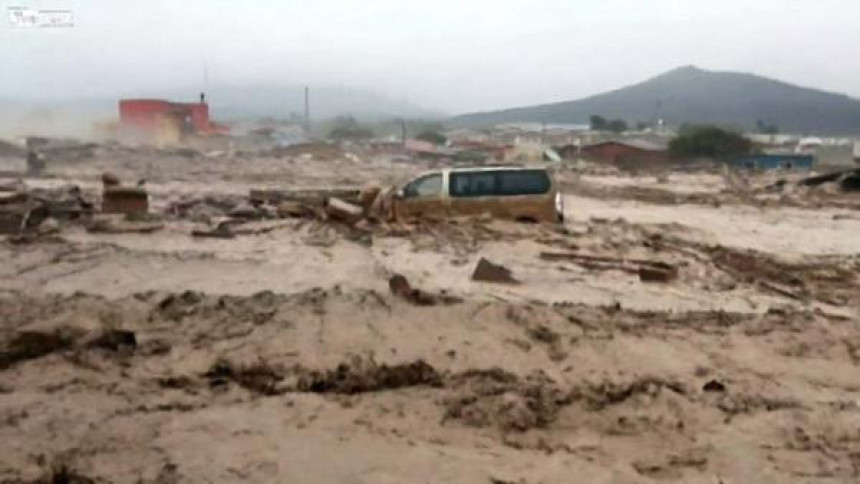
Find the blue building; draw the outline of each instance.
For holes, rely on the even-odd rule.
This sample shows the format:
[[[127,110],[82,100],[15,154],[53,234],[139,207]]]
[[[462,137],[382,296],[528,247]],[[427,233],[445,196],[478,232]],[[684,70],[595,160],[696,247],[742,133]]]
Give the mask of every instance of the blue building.
[[[756,170],[773,170],[780,169],[785,170],[808,171],[812,170],[814,166],[815,160],[813,155],[783,154],[761,154],[757,155],[750,155],[737,158],[729,162],[731,166],[737,169]]]

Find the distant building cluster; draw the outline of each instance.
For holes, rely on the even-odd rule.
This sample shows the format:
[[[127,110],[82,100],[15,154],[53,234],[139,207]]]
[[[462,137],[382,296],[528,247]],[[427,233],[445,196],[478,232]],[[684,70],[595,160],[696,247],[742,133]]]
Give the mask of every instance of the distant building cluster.
[[[466,142],[479,142],[488,146],[499,145],[507,153],[517,151],[520,146],[530,146],[533,151],[552,150],[565,160],[581,160],[612,165],[624,169],[644,169],[676,162],[669,150],[670,141],[678,135],[675,131],[660,124],[640,130],[621,133],[612,133],[591,130],[587,125],[543,125],[538,123],[501,124],[488,130],[460,129],[447,133],[455,145],[462,145]],[[753,142],[754,154],[729,160],[730,164],[740,169],[763,170],[802,170],[855,167],[860,163],[860,140],[851,138],[823,138],[776,134],[745,134]],[[511,159],[509,155],[497,159]]]
[[[506,123],[483,129],[460,128],[425,136],[408,137],[404,122],[402,135],[368,139],[336,139],[375,154],[399,158],[444,161],[465,164],[503,163],[512,164],[543,162],[579,161],[613,166],[625,170],[646,170],[684,163],[713,163],[717,160],[704,157],[693,160],[678,156],[678,150],[670,151],[670,143],[679,135],[674,129],[660,121],[621,132],[593,129],[587,124]],[[777,134],[752,133],[744,135],[753,145],[749,155],[738,155],[719,160],[740,169],[757,170],[803,170],[856,167],[860,162],[860,140],[849,138],[826,138]],[[126,99],[119,102],[119,118],[118,133],[120,139],[161,144],[174,144],[190,138],[227,134],[228,128],[211,120],[208,106],[202,93],[199,102],[184,103],[157,99]],[[299,144],[316,143],[308,126],[295,121],[275,123],[258,121],[233,124],[230,145],[233,149],[266,145],[269,149],[280,149]]]

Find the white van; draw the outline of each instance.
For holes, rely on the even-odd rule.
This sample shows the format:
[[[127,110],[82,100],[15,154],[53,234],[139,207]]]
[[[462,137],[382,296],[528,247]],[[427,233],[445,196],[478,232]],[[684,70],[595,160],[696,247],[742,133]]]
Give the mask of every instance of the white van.
[[[407,217],[491,214],[495,217],[527,222],[559,222],[563,220],[563,202],[553,178],[545,167],[480,167],[476,168],[450,168],[423,174],[404,186],[397,194],[395,205],[399,215]]]

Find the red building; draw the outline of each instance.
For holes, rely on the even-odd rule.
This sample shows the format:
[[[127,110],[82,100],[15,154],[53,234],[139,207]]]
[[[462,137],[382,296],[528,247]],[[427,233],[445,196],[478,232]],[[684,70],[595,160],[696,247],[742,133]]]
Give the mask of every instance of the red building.
[[[137,99],[121,100],[119,104],[120,124],[120,136],[126,139],[134,139],[152,141],[177,141],[187,135],[205,135],[227,133],[226,127],[210,121],[208,105],[201,94],[201,101],[197,103],[177,103],[164,100],[148,99]]]

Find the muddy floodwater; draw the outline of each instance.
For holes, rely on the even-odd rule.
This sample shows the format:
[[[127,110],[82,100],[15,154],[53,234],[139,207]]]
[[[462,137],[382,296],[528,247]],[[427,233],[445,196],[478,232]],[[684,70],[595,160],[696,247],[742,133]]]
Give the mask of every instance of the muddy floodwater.
[[[59,475],[77,483],[282,482],[349,483],[746,483],[860,482],[860,205],[856,195],[798,189],[772,192],[773,175],[751,177],[742,191],[716,172],[653,175],[589,174],[561,166],[556,173],[565,196],[564,225],[520,224],[481,217],[397,223],[350,223],[248,204],[249,190],[401,184],[432,167],[423,162],[397,163],[367,154],[266,156],[172,152],[100,148],[94,159],[50,164],[39,176],[25,176],[20,158],[0,158],[0,197],[21,191],[80,199],[98,211],[105,172],[148,191],[150,216],[122,230],[92,230],[90,216],[53,220],[27,236],[0,235],[0,483],[46,483]],[[508,270],[512,279],[503,283],[475,281],[472,274],[482,258]],[[396,276],[409,282],[405,291],[391,282]],[[654,278],[653,267],[668,269]]]

